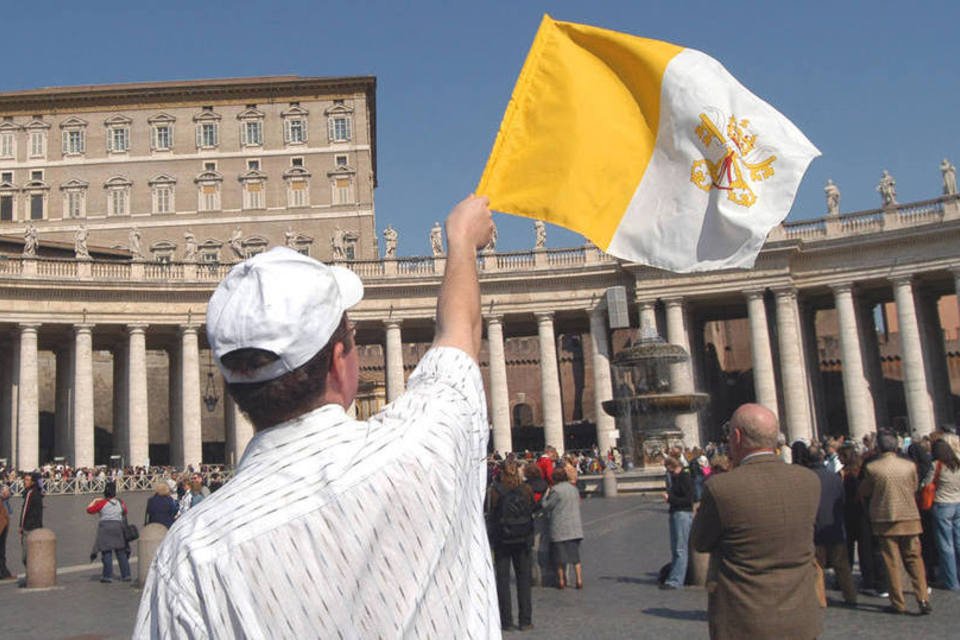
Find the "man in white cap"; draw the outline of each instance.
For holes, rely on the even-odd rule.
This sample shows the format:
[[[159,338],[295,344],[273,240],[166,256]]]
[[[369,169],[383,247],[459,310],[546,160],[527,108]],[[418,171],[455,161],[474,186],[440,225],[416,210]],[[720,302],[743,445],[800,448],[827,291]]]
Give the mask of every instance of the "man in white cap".
[[[476,251],[489,242],[493,227],[486,198],[471,196],[457,205],[446,220],[448,258],[437,305],[437,331],[433,346],[410,377],[406,392],[369,421],[355,421],[345,413],[356,393],[360,368],[347,311],[361,300],[364,287],[350,270],[325,265],[281,246],[236,265],[213,294],[207,309],[207,337],[232,396],[257,430],[240,461],[234,478],[175,523],[158,550],[143,591],[134,638],[373,638],[377,637],[500,638],[496,592],[482,512],[488,430],[484,395],[477,360],[482,336]]]

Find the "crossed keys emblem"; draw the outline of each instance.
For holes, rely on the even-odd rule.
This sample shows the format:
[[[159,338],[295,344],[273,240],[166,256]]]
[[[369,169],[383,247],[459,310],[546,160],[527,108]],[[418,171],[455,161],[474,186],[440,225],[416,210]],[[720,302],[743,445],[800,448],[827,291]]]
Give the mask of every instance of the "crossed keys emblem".
[[[724,115],[714,111],[714,119],[704,113],[699,114],[700,123],[694,131],[706,149],[705,155],[709,154],[718,159],[712,160],[708,157],[695,161],[691,168],[691,182],[701,189],[708,192],[712,189],[726,192],[729,201],[748,208],[756,203],[757,197],[752,188],[753,183],[762,181],[774,175],[774,163],[777,157],[771,154],[761,159],[764,149],[756,147],[757,135],[748,133],[749,119],[738,120],[732,114],[726,121],[725,134],[723,130]],[[714,151],[723,151],[720,157]]]

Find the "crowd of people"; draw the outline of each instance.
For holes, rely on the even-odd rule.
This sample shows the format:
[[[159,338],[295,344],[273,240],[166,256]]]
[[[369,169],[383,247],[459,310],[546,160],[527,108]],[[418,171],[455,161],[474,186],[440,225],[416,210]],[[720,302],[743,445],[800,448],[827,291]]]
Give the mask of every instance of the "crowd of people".
[[[826,606],[825,577],[831,569],[842,597],[841,606],[856,607],[859,594],[889,599],[888,613],[906,614],[901,565],[906,569],[920,614],[930,613],[932,588],[960,591],[960,439],[950,427],[914,439],[888,431],[869,434],[858,442],[842,437],[824,437],[813,442],[802,438],[788,445],[782,436],[769,453],[771,458],[811,470],[818,481],[812,543],[819,579],[818,591],[822,606]],[[687,579],[688,544],[696,511],[706,488],[718,489],[719,485],[713,480],[731,470],[731,457],[725,445],[710,444],[702,450],[670,450],[664,460],[668,489],[663,498],[669,503],[671,561],[661,572],[661,589],[680,589]],[[852,570],[857,563],[860,570],[859,588]],[[776,512],[776,506],[767,504],[766,512]],[[714,557],[708,577],[716,571]],[[790,506],[800,507],[799,497]]]

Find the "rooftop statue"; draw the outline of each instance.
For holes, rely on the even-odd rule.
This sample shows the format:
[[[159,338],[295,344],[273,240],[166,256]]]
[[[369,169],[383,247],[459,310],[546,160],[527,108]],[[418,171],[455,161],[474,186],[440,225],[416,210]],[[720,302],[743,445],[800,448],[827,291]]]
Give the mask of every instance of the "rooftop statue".
[[[945,195],[953,195],[957,194],[957,183],[955,166],[950,163],[948,159],[944,158],[940,166],[943,178],[943,190]]]
[[[828,215],[839,215],[840,212],[839,205],[841,194],[839,189],[831,179],[828,180],[824,190],[826,197]]]
[[[535,249],[544,249],[546,240],[546,230],[545,223],[540,220],[534,221],[535,233]]]
[[[24,233],[24,239],[23,256],[36,257],[38,247],[39,245],[37,228],[32,224],[29,223]]]
[[[129,236],[129,248],[133,261],[139,262],[143,260],[142,247],[141,243],[142,237],[141,233],[138,228],[135,226],[130,229]]]
[[[395,230],[389,224],[383,232],[384,243],[385,245],[384,258],[391,259],[395,259],[397,256],[397,252],[398,232]]]
[[[79,260],[89,260],[91,257],[87,245],[88,231],[84,224],[80,226],[75,233],[75,258]]]
[[[434,257],[438,257],[443,255],[442,234],[442,229],[439,222],[435,222],[430,232],[430,241],[432,252]]]
[[[335,261],[341,261],[345,259],[346,232],[337,225],[331,238],[332,258]]]
[[[882,176],[876,190],[881,194],[883,202],[883,206],[889,206],[897,204],[896,197],[896,184],[895,179],[891,176],[887,170],[884,170]]]
[[[241,229],[238,225],[232,233],[228,243],[231,249],[237,258],[241,260],[245,259],[242,244],[242,233]]]
[[[184,262],[196,262],[198,254],[198,247],[196,239],[192,231],[188,229],[184,234],[185,241],[185,245],[183,259]]]

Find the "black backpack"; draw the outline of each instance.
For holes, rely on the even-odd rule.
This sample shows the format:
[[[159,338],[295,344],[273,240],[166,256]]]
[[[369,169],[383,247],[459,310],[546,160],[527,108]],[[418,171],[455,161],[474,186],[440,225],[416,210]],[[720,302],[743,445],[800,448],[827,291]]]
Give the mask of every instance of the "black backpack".
[[[513,544],[525,542],[533,532],[532,504],[530,499],[525,494],[521,485],[511,490],[506,490],[501,483],[497,483],[496,487],[500,497],[496,511],[495,530],[500,544]]]

